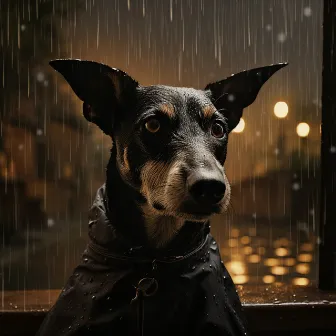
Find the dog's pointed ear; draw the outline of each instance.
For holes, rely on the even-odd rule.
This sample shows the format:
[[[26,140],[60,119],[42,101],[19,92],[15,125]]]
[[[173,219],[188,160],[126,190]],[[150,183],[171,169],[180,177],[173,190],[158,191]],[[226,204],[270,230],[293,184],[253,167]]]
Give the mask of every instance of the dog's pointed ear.
[[[139,85],[136,81],[123,71],[108,66],[97,62],[72,59],[57,59],[49,62],[50,66],[63,75],[75,93],[83,102],[83,114],[87,120],[96,124],[108,135],[112,135],[112,131],[115,115],[127,100],[136,94],[136,89]]]
[[[232,75],[224,80],[208,84],[204,90],[209,92],[213,103],[217,110],[225,115],[228,121],[229,131],[231,131],[236,127],[239,122],[243,112],[243,109],[252,104],[255,100],[262,86],[275,72],[288,65],[288,63],[281,63],[272,65],[245,71]]]

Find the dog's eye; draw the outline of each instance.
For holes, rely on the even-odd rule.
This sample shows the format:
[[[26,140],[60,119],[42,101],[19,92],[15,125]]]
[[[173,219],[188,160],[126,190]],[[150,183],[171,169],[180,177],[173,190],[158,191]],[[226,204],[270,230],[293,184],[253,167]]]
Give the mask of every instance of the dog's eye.
[[[156,118],[152,118],[148,120],[145,124],[145,126],[148,131],[152,133],[155,133],[159,131],[160,127],[160,123]]]
[[[225,133],[225,131],[224,127],[221,122],[217,121],[216,121],[212,124],[211,129],[211,133],[214,137],[219,138],[220,138],[224,137]]]

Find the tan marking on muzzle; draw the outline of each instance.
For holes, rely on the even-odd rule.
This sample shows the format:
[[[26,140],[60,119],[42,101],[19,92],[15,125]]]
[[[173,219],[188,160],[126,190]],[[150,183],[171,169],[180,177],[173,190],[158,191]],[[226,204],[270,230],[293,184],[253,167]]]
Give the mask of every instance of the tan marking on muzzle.
[[[173,117],[175,113],[174,106],[172,104],[168,103],[164,104],[161,104],[159,107],[161,111],[171,118]]]
[[[213,115],[215,113],[216,109],[213,105],[205,105],[207,106],[203,107],[202,111],[204,115],[205,118],[210,119]]]
[[[143,166],[141,173],[141,182],[142,180],[141,193],[148,199],[154,190],[159,201],[161,195],[161,198],[164,191],[164,185],[168,175],[169,171],[169,165],[162,162],[150,161]]]

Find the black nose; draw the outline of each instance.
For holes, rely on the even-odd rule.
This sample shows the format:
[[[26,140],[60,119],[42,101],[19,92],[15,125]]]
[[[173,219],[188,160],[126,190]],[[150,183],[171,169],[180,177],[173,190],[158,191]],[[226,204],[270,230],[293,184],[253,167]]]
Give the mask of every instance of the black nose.
[[[198,203],[208,205],[214,205],[221,201],[224,196],[226,188],[223,178],[217,177],[205,176],[202,174],[193,173],[188,179],[187,184],[188,182],[188,189],[190,194],[194,200]]]

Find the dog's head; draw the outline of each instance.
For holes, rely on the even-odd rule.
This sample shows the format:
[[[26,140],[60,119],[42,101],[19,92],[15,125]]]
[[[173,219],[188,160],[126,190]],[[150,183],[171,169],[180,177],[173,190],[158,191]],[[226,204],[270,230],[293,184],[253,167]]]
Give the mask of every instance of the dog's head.
[[[171,216],[191,221],[205,221],[213,214],[223,212],[229,203],[230,195],[230,187],[223,168],[226,157],[229,134],[239,123],[244,108],[253,103],[264,83],[277,71],[288,64],[283,63],[245,71],[218,82],[208,84],[204,90],[164,86],[142,86],[123,71],[96,62],[76,60],[56,60],[49,64],[63,75],[79,98],[83,101],[83,111],[85,118],[99,126],[103,132],[113,139],[116,156],[116,166],[123,180],[141,193],[146,200],[147,206],[154,214]]]

